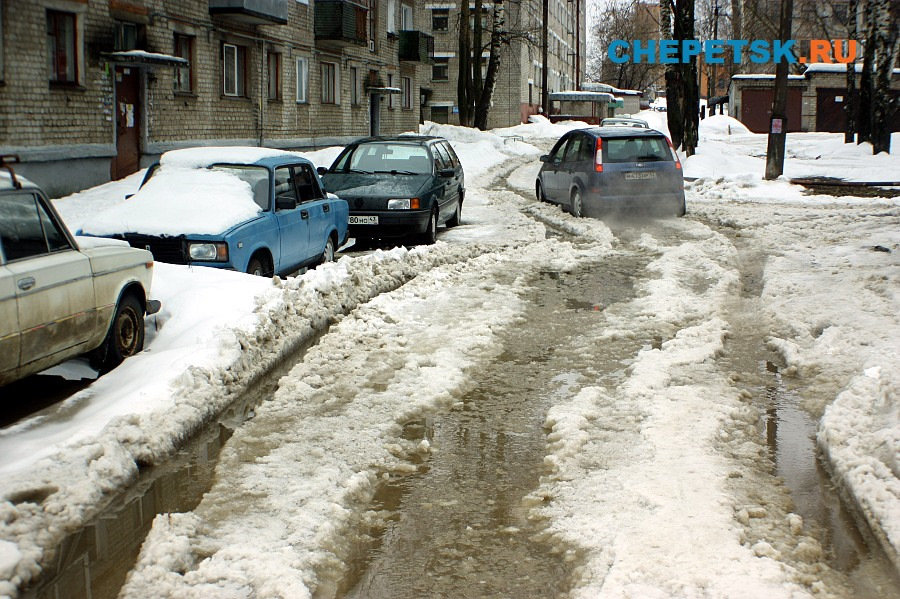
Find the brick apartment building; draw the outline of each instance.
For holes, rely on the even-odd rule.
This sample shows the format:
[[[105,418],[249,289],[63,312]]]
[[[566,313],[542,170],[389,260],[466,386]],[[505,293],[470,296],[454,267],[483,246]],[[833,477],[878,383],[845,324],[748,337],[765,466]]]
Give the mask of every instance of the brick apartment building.
[[[252,145],[297,149],[343,144],[361,136],[412,131],[426,119],[453,121],[456,92],[455,52],[458,11],[454,3],[428,3],[423,0],[0,0],[0,153],[20,155],[19,171],[56,196],[129,175],[170,149],[202,145]],[[540,45],[517,42],[506,49],[491,113],[491,126],[515,124],[536,111],[540,100]],[[579,78],[577,63],[584,56],[585,0],[550,0],[549,85],[552,89],[574,88]],[[508,20],[539,28],[541,0],[528,0],[514,6]]]

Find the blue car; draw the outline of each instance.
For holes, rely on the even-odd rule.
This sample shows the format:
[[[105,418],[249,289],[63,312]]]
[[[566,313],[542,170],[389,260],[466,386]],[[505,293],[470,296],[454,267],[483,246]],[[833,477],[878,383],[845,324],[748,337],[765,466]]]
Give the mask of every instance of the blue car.
[[[84,226],[82,234],[124,239],[132,246],[150,250],[158,262],[226,268],[263,276],[284,275],[334,259],[335,250],[347,241],[349,208],[344,200],[325,193],[313,163],[300,155],[273,149],[249,147],[219,147],[178,150],[164,153],[159,162],[150,167],[137,193],[103,213]]]
[[[684,216],[686,210],[682,166],[667,137],[661,132],[651,129],[631,127],[610,126],[573,130],[561,137],[548,155],[541,156],[542,166],[535,184],[536,196],[541,201],[559,204],[575,216],[605,216],[615,212],[641,212],[656,215]]]

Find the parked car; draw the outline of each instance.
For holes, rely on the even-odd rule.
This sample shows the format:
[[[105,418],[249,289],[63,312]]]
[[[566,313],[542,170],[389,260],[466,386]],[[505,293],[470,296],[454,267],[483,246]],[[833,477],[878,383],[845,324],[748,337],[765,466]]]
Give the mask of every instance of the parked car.
[[[347,239],[348,207],[344,200],[326,194],[313,164],[301,155],[280,150],[252,147],[210,147],[170,151],[162,155],[160,161],[150,167],[137,193],[125,201],[100,214],[82,229],[85,235],[114,237],[128,241],[132,246],[149,249],[158,261],[176,264],[189,264],[230,269],[265,276],[290,274],[301,268],[333,260],[335,252]]]
[[[543,164],[536,181],[536,195],[539,200],[560,204],[576,216],[601,216],[615,210],[641,210],[653,213],[683,216],[686,210],[683,183],[682,166],[668,138],[661,132],[651,129],[624,127],[597,127],[570,131],[560,138],[549,154],[539,157]]]
[[[465,194],[464,172],[459,159],[447,140],[440,137],[407,135],[394,137],[373,137],[358,140],[346,147],[328,169],[319,168],[326,189],[346,199],[350,206],[350,236],[359,239],[373,239],[407,237],[424,244],[434,243],[438,226],[456,227],[460,223]]]
[[[649,123],[644,120],[631,117],[611,117],[601,119],[600,126],[623,126],[627,127],[650,128]]]
[[[93,365],[105,371],[142,350],[144,338],[144,315],[159,311],[160,302],[149,299],[153,268],[153,257],[149,252],[111,241],[76,240],[66,227],[45,195],[36,184],[15,175],[10,165],[19,161],[16,157],[1,156],[0,161],[0,386],[46,369],[78,355],[90,353]]]

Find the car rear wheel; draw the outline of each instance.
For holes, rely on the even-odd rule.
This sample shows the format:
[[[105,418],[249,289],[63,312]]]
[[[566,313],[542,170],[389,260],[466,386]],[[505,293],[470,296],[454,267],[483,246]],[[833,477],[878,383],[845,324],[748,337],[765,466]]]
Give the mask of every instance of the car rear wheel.
[[[549,203],[549,201],[544,193],[541,181],[537,179],[536,186],[536,197],[539,202]]]
[[[92,364],[102,372],[107,372],[122,363],[125,359],[138,353],[143,349],[144,337],[144,310],[139,301],[132,294],[127,294],[120,299],[105,342],[91,357]]]
[[[335,257],[335,251],[333,239],[330,235],[326,242],[325,247],[319,261],[319,264],[323,264],[329,262],[333,262]]]
[[[446,223],[446,226],[449,228],[455,227],[459,225],[461,221],[462,199],[460,198],[457,203],[456,209],[453,215]]]
[[[580,192],[577,188],[573,190],[571,198],[571,214],[577,218],[581,218],[583,215],[583,206],[582,197]]]

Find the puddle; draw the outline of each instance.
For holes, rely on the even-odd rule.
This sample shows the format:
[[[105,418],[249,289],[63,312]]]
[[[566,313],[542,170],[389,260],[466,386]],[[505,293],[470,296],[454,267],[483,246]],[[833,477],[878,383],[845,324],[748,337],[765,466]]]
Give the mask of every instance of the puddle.
[[[273,394],[279,380],[320,336],[316,337],[300,346],[282,365],[258,380],[243,394],[214,422],[206,426],[188,442],[166,464],[142,470],[137,481],[128,489],[111,500],[101,513],[80,530],[66,537],[42,566],[44,574],[36,584],[20,592],[21,599],[111,599],[117,596],[137,558],[142,544],[157,514],[192,511],[211,486],[220,451],[236,427],[253,415],[253,408]]]
[[[535,282],[524,324],[505,334],[505,353],[475,376],[475,386],[455,408],[405,428],[409,439],[427,438],[434,453],[418,467],[417,473],[383,483],[369,509],[376,517],[354,538],[355,552],[348,561],[345,577],[321,595],[327,597],[336,586],[338,597],[356,598],[481,597],[568,597],[579,561],[576,553],[547,539],[542,522],[531,519],[529,494],[537,487],[544,470],[546,439],[543,423],[548,409],[560,396],[572,394],[586,372],[595,378],[599,356],[560,351],[597,321],[595,306],[608,306],[633,296],[630,273],[640,268],[635,257],[619,257],[574,273],[542,272]],[[609,370],[621,372],[620,359],[608,359]]]

